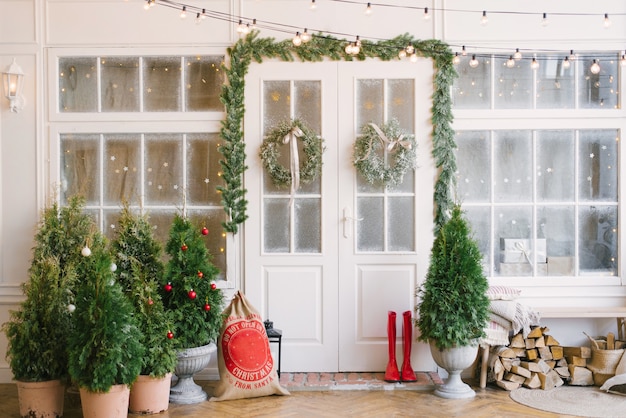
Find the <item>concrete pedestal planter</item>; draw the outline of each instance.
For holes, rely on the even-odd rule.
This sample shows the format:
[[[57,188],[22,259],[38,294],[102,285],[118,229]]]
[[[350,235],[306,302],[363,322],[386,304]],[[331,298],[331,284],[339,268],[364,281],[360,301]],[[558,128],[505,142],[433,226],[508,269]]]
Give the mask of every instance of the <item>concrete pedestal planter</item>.
[[[202,402],[208,399],[207,393],[198,385],[193,381],[193,375],[207,367],[210,361],[211,355],[217,351],[216,345],[212,343],[204,346],[180,350],[177,354],[178,361],[174,372],[178,379],[177,383],[170,389],[170,402],[177,404],[192,404]]]
[[[454,347],[442,350],[438,349],[434,341],[429,341],[430,345],[431,353],[436,364],[447,371],[449,376],[444,384],[438,387],[434,393],[438,396],[450,399],[459,399],[475,397],[475,391],[461,380],[461,372],[471,366],[477,357],[478,349],[478,344],[465,346]]]

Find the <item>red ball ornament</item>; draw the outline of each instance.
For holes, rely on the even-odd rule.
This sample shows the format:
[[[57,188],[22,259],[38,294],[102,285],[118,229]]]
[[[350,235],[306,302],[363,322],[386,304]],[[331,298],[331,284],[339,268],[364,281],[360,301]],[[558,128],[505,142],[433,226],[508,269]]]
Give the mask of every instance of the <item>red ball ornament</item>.
[[[200,278],[204,277],[203,276],[203,272],[202,271],[198,271],[197,276]]]
[[[210,311],[211,308],[209,304],[207,303],[205,303],[204,308],[205,311]]]
[[[164,284],[164,289],[166,292],[170,292],[172,291],[172,287],[171,283],[168,282],[165,286]]]
[[[189,247],[185,244],[184,243],[181,247],[182,252],[183,251],[186,251],[188,248]]]
[[[215,282],[212,282],[211,285],[211,289],[214,290],[218,287],[217,286]]]
[[[202,235],[208,235],[209,231],[207,227],[203,227],[201,231]]]
[[[172,339],[174,338],[174,334],[170,331],[167,332],[167,337],[168,339]]]
[[[154,302],[152,298],[149,298],[148,301],[148,305],[153,305]]]
[[[188,293],[188,297],[191,299],[195,299],[197,295],[195,291],[192,288]]]

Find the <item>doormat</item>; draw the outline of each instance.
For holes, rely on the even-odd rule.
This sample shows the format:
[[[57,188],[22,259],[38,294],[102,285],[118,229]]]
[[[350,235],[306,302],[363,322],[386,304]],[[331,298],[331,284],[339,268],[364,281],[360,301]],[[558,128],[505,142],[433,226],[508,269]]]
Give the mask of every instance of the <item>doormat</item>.
[[[606,393],[597,387],[562,386],[549,390],[531,389],[521,388],[511,391],[510,398],[523,405],[548,412],[586,417],[620,418],[626,416],[626,397],[622,395]]]
[[[302,373],[281,373],[280,382],[283,387],[291,392],[302,391],[324,391],[347,390],[403,390],[426,391],[434,390],[437,384],[443,384],[442,380],[436,372],[415,372],[417,378],[417,382],[405,382],[391,383],[384,381],[384,373],[351,372],[333,373],[304,372]]]

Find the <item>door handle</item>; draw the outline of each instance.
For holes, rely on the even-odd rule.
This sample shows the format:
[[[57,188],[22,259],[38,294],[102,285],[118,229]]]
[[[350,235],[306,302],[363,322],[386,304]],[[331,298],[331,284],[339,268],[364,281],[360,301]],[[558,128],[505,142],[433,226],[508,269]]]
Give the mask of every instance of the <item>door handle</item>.
[[[357,218],[353,217],[351,213],[351,209],[346,206],[343,210],[343,234],[344,238],[350,238],[352,231],[353,223],[356,221],[360,221],[364,218]]]

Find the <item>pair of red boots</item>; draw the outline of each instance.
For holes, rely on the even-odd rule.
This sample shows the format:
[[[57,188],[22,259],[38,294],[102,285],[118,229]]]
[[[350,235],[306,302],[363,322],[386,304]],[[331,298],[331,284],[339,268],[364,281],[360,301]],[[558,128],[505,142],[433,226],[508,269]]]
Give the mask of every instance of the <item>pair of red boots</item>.
[[[410,364],[410,360],[412,343],[412,334],[413,326],[411,320],[411,312],[407,311],[403,312],[403,361],[400,373],[398,369],[396,358],[396,312],[388,311],[388,324],[387,331],[388,335],[389,357],[389,361],[387,365],[384,380],[388,382],[415,382],[417,378]]]

